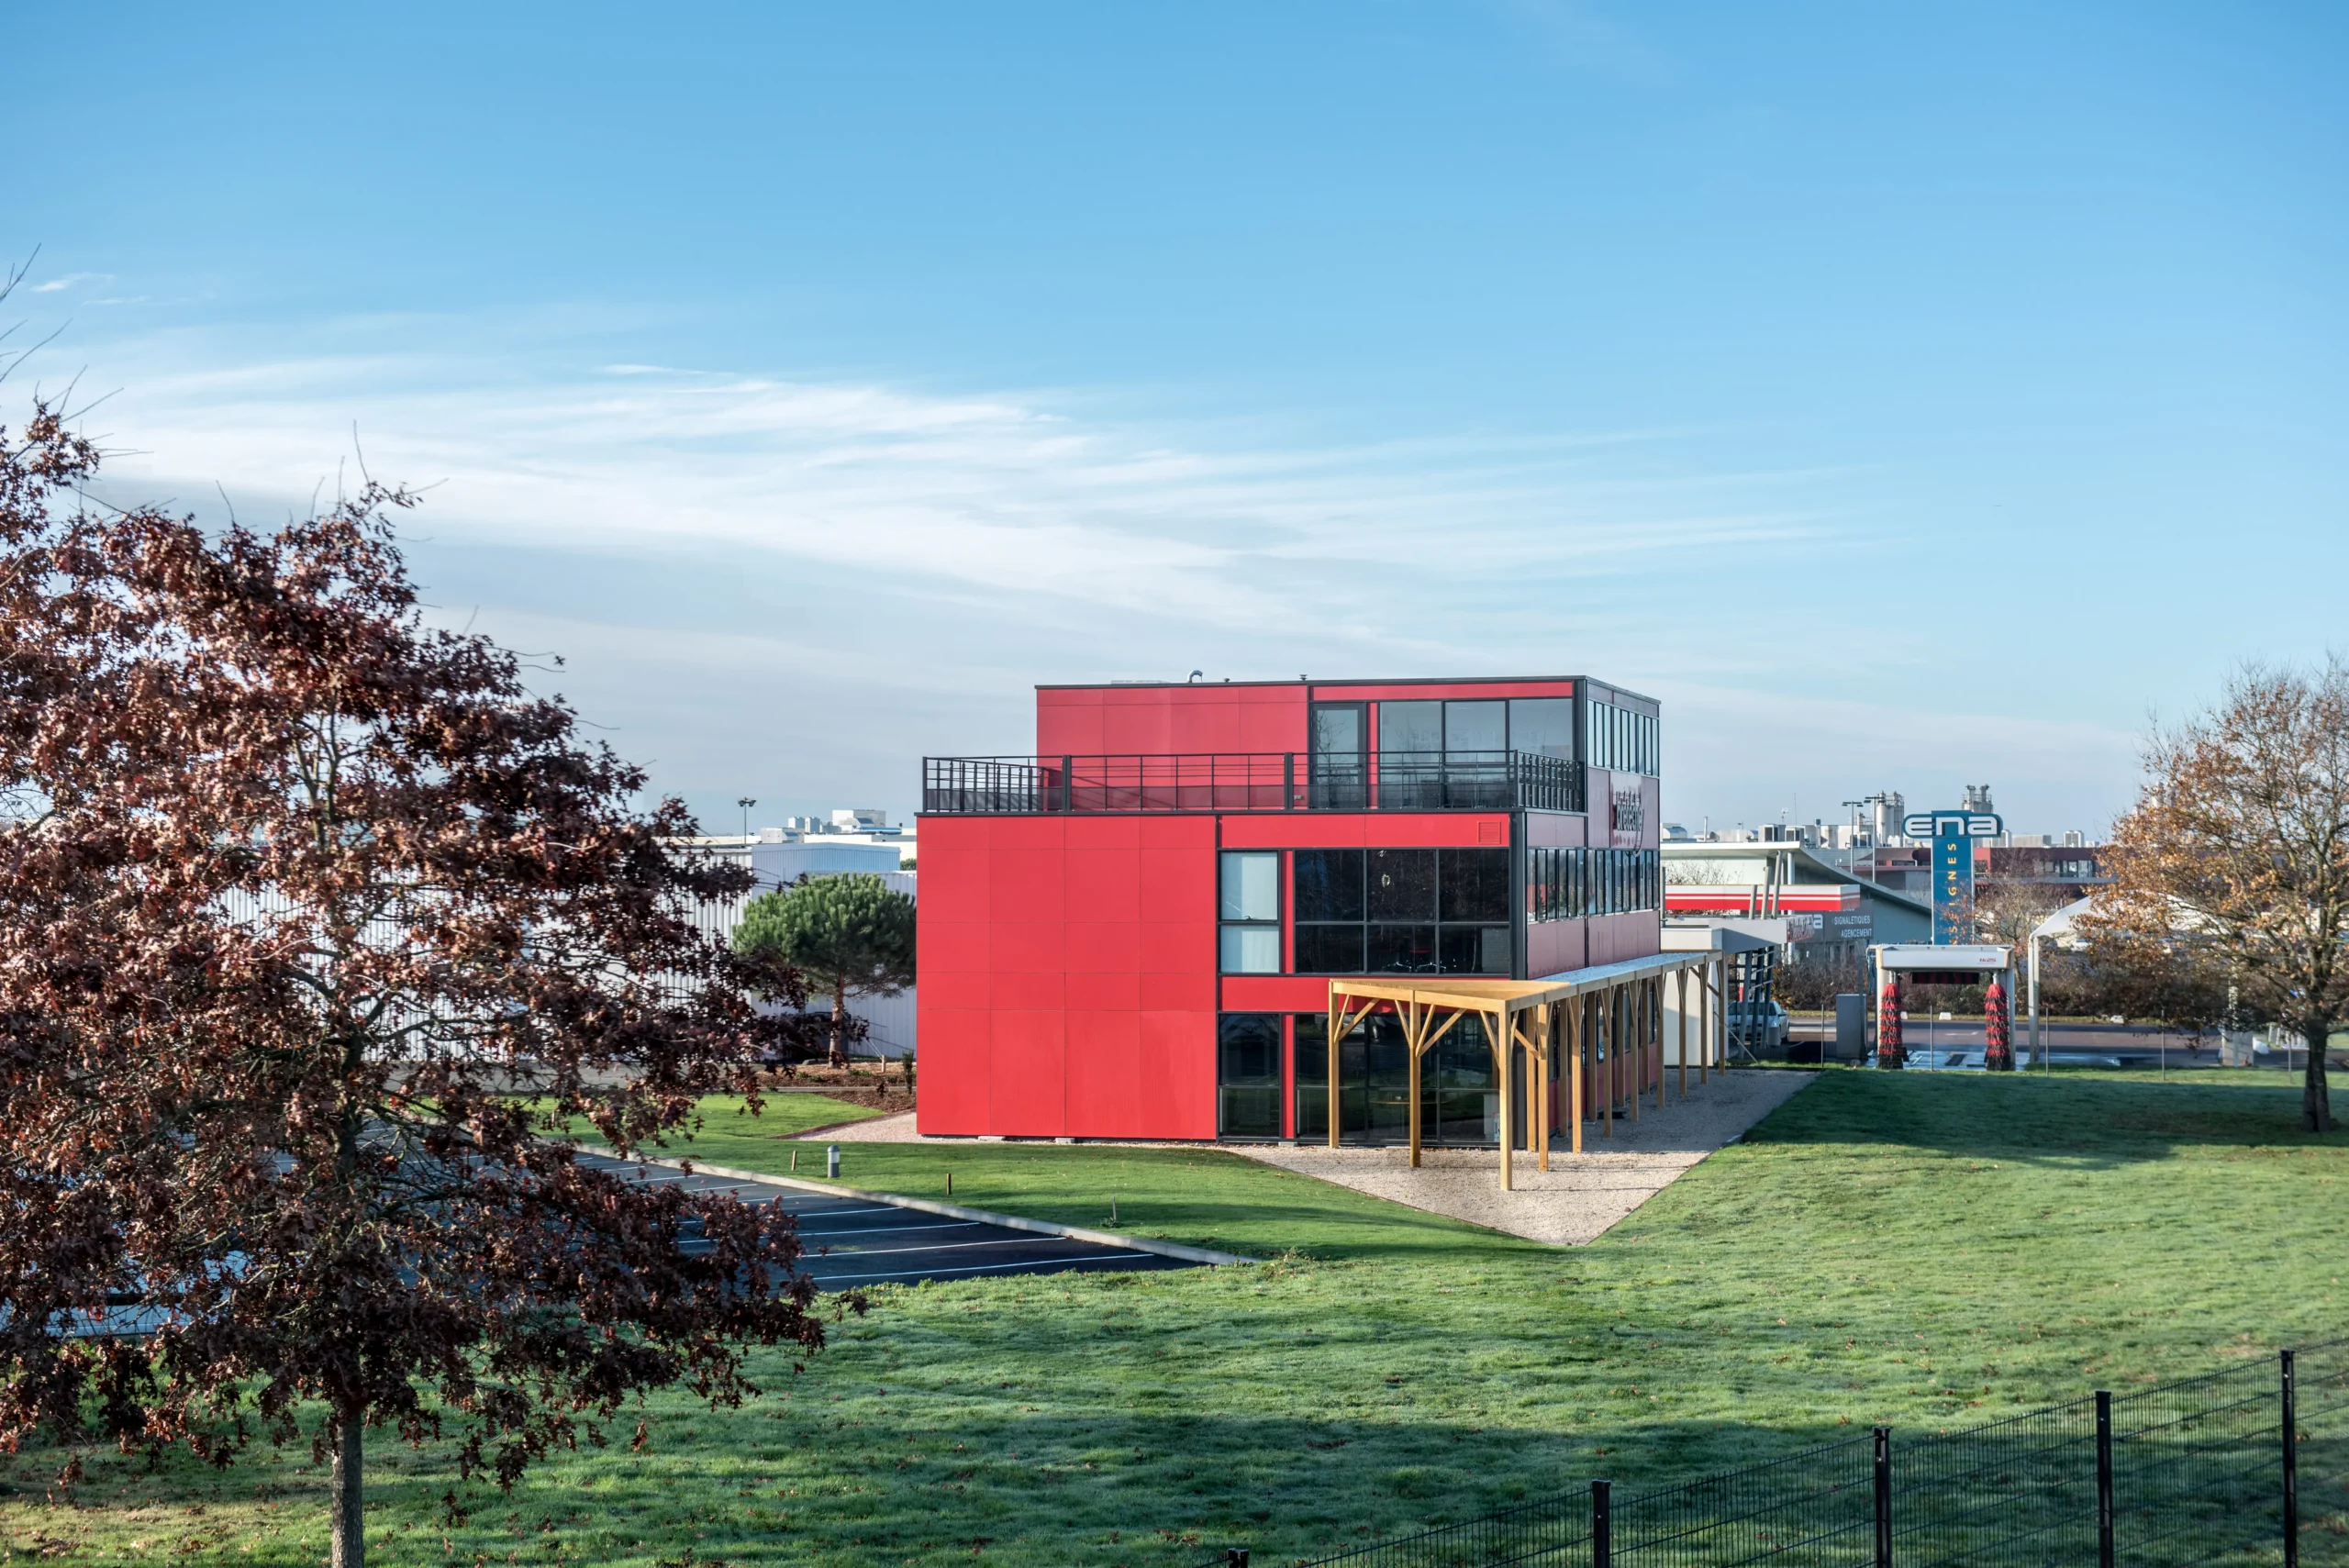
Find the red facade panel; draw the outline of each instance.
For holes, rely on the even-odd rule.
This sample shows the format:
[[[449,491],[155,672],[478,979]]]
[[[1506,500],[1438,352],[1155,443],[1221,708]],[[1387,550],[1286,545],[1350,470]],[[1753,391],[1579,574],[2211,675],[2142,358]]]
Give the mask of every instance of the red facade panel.
[[[1142,1111],[1141,1015],[1131,1006],[1097,1011],[1072,1006],[1067,1022],[1067,1125],[1084,1137],[1147,1137]]]
[[[1012,1136],[1052,1137],[1066,1135],[1066,1013],[1056,1006],[1022,1011],[999,1006],[992,1012],[989,1037],[988,1131]]]
[[[1141,1016],[1141,1136],[1174,1139],[1212,1139],[1217,1135],[1216,1105],[1215,1020],[1209,983],[1209,1009],[1206,1011],[1144,1011]]]
[[[918,995],[921,1065],[916,1127],[925,1134],[972,1135],[988,1131],[991,1011],[984,1007],[951,1006],[933,1001],[930,978],[925,973]]]
[[[1177,754],[1215,752],[1301,752],[1307,749],[1306,688],[1295,684],[1213,684],[1097,688],[1041,688],[1038,693],[1036,754]]]

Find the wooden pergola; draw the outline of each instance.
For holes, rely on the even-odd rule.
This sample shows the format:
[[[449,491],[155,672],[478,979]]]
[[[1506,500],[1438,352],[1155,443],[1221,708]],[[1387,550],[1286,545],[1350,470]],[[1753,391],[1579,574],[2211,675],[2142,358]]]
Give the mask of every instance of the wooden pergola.
[[[1530,1066],[1525,1140],[1547,1171],[1551,1129],[1550,1084],[1561,1057],[1565,1060],[1573,1151],[1583,1151],[1585,1119],[1598,1119],[1602,1136],[1611,1136],[1618,1104],[1636,1121],[1653,1066],[1656,1108],[1665,1101],[1664,985],[1672,983],[1677,1019],[1678,1094],[1688,1094],[1690,985],[1712,1000],[1695,1051],[1700,1084],[1714,1066],[1726,1067],[1725,953],[1714,951],[1664,953],[1530,981],[1456,978],[1342,978],[1330,981],[1328,1026],[1329,1145],[1339,1147],[1342,1129],[1339,1047],[1345,1037],[1383,1006],[1399,1015],[1408,1052],[1408,1144],[1410,1165],[1420,1166],[1422,1145],[1421,1060],[1467,1016],[1479,1017],[1494,1057],[1499,1093],[1499,1185],[1511,1189],[1517,1134],[1513,1101],[1516,1053],[1524,1051]]]

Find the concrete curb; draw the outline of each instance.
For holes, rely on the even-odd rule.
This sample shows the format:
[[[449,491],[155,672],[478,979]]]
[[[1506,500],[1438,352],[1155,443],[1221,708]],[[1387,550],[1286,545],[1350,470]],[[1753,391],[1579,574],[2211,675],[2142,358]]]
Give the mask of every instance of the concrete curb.
[[[812,1193],[869,1200],[944,1217],[990,1224],[1008,1229],[1123,1248],[1215,1266],[1253,1262],[1261,1260],[1152,1239],[1118,1234],[896,1195],[705,1163],[637,1155],[608,1157],[641,1163],[724,1178],[774,1185]]]

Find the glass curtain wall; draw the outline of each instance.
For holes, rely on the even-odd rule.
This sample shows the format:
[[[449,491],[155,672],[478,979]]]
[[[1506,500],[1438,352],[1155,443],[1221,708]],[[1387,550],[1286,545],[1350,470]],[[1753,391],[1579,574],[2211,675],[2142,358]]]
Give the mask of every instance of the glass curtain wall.
[[[1492,1052],[1480,1018],[1464,1016],[1421,1061],[1422,1142],[1432,1145],[1478,1146],[1497,1144],[1499,1095]],[[1341,1044],[1339,1095],[1341,1141],[1359,1143],[1401,1143],[1408,1140],[1408,1053],[1399,1017],[1375,1013],[1357,1026]],[[1299,1014],[1294,1018],[1297,1138],[1326,1140],[1328,1136],[1327,1023],[1323,1015]]]
[[[1660,908],[1664,898],[1659,851],[1536,847],[1529,851],[1527,895],[1529,918],[1539,922]]]

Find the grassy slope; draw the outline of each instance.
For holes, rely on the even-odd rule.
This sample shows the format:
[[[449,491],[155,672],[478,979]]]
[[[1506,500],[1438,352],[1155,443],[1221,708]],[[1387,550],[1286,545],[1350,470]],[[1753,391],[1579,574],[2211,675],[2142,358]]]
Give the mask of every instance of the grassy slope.
[[[772,1093],[762,1096],[763,1111],[756,1117],[750,1116],[739,1096],[712,1096],[699,1103],[702,1124],[688,1140],[679,1140],[663,1148],[649,1151],[665,1158],[693,1157],[719,1163],[732,1163],[738,1159],[754,1165],[774,1166],[776,1158],[771,1151],[777,1140],[793,1138],[810,1129],[869,1119],[885,1114],[865,1105],[804,1092]],[[593,1136],[584,1121],[574,1125],[582,1136]]]
[[[1267,1563],[1492,1507],[1608,1473],[1632,1485],[1727,1465],[1880,1419],[1912,1428],[1961,1424],[2083,1390],[2185,1374],[2337,1323],[2349,1139],[2327,1146],[2291,1131],[2296,1092],[2216,1072],[2144,1081],[1834,1073],[1588,1249],[1542,1250],[1385,1207],[1215,1153],[1006,1145],[848,1147],[852,1183],[932,1191],[952,1162],[959,1200],[1098,1222],[1114,1189],[1123,1225],[1259,1251],[1291,1244],[1312,1257],[1223,1271],[974,1282],[885,1293],[797,1378],[771,1362],[776,1398],[724,1414],[662,1398],[651,1449],[567,1460],[446,1532],[430,1507],[449,1478],[436,1459],[384,1446],[374,1516],[386,1562],[476,1561],[652,1562],[688,1551],[737,1563],[941,1562],[971,1554],[1018,1562],[1185,1562],[1228,1540],[1252,1543]],[[107,1461],[71,1509],[40,1501],[55,1455],[26,1454],[0,1470],[0,1539],[24,1552],[38,1535],[107,1547],[211,1540],[234,1562],[317,1562],[323,1481],[290,1456],[210,1479],[178,1462],[153,1479]],[[721,1164],[760,1163],[708,1140],[697,1151]]]

